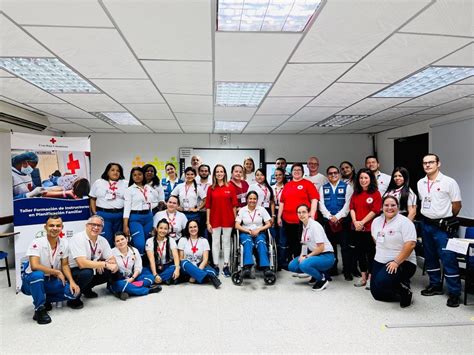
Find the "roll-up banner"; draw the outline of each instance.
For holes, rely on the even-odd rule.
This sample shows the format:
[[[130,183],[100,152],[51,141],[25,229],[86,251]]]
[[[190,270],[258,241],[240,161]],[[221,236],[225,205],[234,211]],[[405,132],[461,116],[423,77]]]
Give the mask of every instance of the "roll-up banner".
[[[34,238],[45,237],[44,225],[49,215],[58,215],[62,218],[64,225],[60,238],[70,238],[74,233],[84,230],[85,222],[89,217],[90,165],[90,139],[86,137],[56,137],[18,133],[13,132],[11,138],[11,165],[13,194],[14,226],[15,232],[19,232],[15,239],[16,290],[19,291],[21,286],[21,262],[26,259],[26,252],[29,245]]]

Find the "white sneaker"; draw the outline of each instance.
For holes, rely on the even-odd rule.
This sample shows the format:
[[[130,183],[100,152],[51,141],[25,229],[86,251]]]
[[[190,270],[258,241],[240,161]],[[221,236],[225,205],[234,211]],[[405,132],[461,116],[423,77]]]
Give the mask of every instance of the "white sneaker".
[[[366,290],[370,290],[370,280],[371,279],[367,280],[365,288]]]
[[[294,273],[290,276],[297,278],[295,277],[299,277],[300,274],[298,273]]]
[[[302,274],[298,274],[298,278],[306,278],[311,277],[311,276],[305,273],[300,273]]]

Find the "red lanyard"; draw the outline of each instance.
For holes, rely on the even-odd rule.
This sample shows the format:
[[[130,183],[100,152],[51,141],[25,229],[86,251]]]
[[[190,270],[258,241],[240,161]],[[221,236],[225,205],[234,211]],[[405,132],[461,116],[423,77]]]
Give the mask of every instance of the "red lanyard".
[[[257,209],[255,209],[252,217],[250,214],[250,210],[249,212],[249,216],[253,224],[256,215]]]
[[[148,202],[147,196],[148,190],[146,188],[146,186],[145,186],[142,188],[138,186],[137,186],[139,190],[142,194],[144,198],[145,202]]]
[[[429,195],[430,193],[430,191],[433,185],[436,181],[437,180],[433,180],[430,186],[430,182],[428,178],[427,179],[427,190]]]
[[[159,245],[159,240],[158,242],[157,251],[160,256],[161,259],[163,256],[164,251],[166,244],[166,240],[164,240],[162,244],[162,245],[161,249]]]
[[[304,235],[302,237],[302,243],[305,244],[306,244],[306,243],[309,239],[310,238],[306,238],[308,231],[309,228],[306,228],[304,231]]]
[[[112,193],[114,200],[116,197],[116,192],[114,192],[118,189],[117,186],[117,181],[110,182],[109,180],[109,189]]]
[[[258,184],[258,185],[260,188],[264,193],[264,200],[266,200],[268,192],[268,191],[267,187],[262,187],[262,185]]]
[[[197,251],[198,250],[197,245],[199,241],[199,239],[197,239],[195,244],[193,245],[192,239],[190,239],[192,253],[195,254]]]
[[[126,260],[125,259],[122,255],[122,259],[125,269],[129,270],[128,269],[129,259],[128,254]]]
[[[185,196],[187,199],[187,195],[189,190],[191,186],[188,186],[186,183],[184,187],[185,187]]]
[[[52,250],[50,250],[50,260],[51,268],[54,268],[55,261],[56,257],[56,253],[59,246],[59,240],[57,240],[57,242],[56,247]]]
[[[91,254],[91,259],[94,260],[95,256],[95,254],[99,245],[97,241],[94,248],[92,247],[92,243],[89,239],[89,243]]]
[[[167,218],[170,224],[170,225],[174,226],[175,224],[176,216],[176,212],[173,219],[171,219],[169,213],[168,215],[168,211],[166,211]]]
[[[382,228],[382,233],[386,225],[387,221],[385,218],[384,221]]]

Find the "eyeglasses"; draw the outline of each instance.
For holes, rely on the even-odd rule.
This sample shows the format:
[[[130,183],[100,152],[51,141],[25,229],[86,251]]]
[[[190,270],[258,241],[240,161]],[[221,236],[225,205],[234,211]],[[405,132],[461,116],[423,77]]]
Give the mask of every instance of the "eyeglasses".
[[[92,228],[102,228],[103,226],[102,224],[90,223],[87,224]]]
[[[424,166],[436,164],[438,162],[434,161],[426,161],[428,162],[423,162],[423,164]]]
[[[329,172],[328,175],[338,175],[339,173],[340,172],[332,171],[334,172]]]

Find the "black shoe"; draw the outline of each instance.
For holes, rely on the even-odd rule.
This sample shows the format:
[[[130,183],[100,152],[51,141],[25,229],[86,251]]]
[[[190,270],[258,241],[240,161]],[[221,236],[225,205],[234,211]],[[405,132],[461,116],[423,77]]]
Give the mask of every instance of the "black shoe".
[[[447,302],[447,306],[450,307],[459,307],[460,302],[459,304],[460,299],[458,295],[455,295],[449,294]]]
[[[347,281],[351,281],[353,280],[353,276],[350,274],[344,274],[344,279]]]
[[[88,291],[84,291],[83,294],[85,298],[97,298],[98,296],[99,295],[95,292],[91,290],[86,290]]]
[[[316,282],[316,279],[314,277],[310,277],[312,278],[308,281],[308,284],[311,284]]]
[[[275,276],[274,272],[269,268],[267,267],[268,268],[264,268],[264,277],[266,278],[270,278]]]
[[[242,277],[245,278],[250,278],[251,274],[251,267],[253,266],[249,265],[245,265],[243,268],[242,273]]]
[[[50,302],[46,302],[44,305],[45,308],[48,312],[52,310],[52,308],[53,308],[51,303]]]
[[[33,320],[37,321],[38,324],[46,324],[51,323],[52,320],[48,314],[46,309],[45,306],[40,306],[35,312],[33,318]]]
[[[230,271],[229,266],[224,266],[223,271],[224,276],[226,277],[230,277],[231,275]]]
[[[213,275],[209,275],[209,279],[215,288],[217,289],[221,286],[221,282],[217,276]]]
[[[84,306],[82,301],[78,298],[79,299],[72,300],[68,300],[67,302],[67,306],[73,309],[82,309],[83,307]]]
[[[443,291],[442,286],[436,286],[430,285],[421,291],[421,295],[425,296],[442,295],[443,293]]]
[[[125,301],[129,298],[129,294],[126,292],[117,292],[113,294],[118,298],[123,301]]]
[[[401,308],[405,308],[411,305],[412,301],[412,292],[408,286],[401,284],[400,293],[400,306]]]
[[[312,290],[315,291],[321,291],[325,289],[329,283],[327,279],[319,281],[318,281],[313,285]]]
[[[158,293],[161,291],[162,291],[162,287],[160,285],[154,284],[156,285],[152,285],[149,289],[149,294]]]

